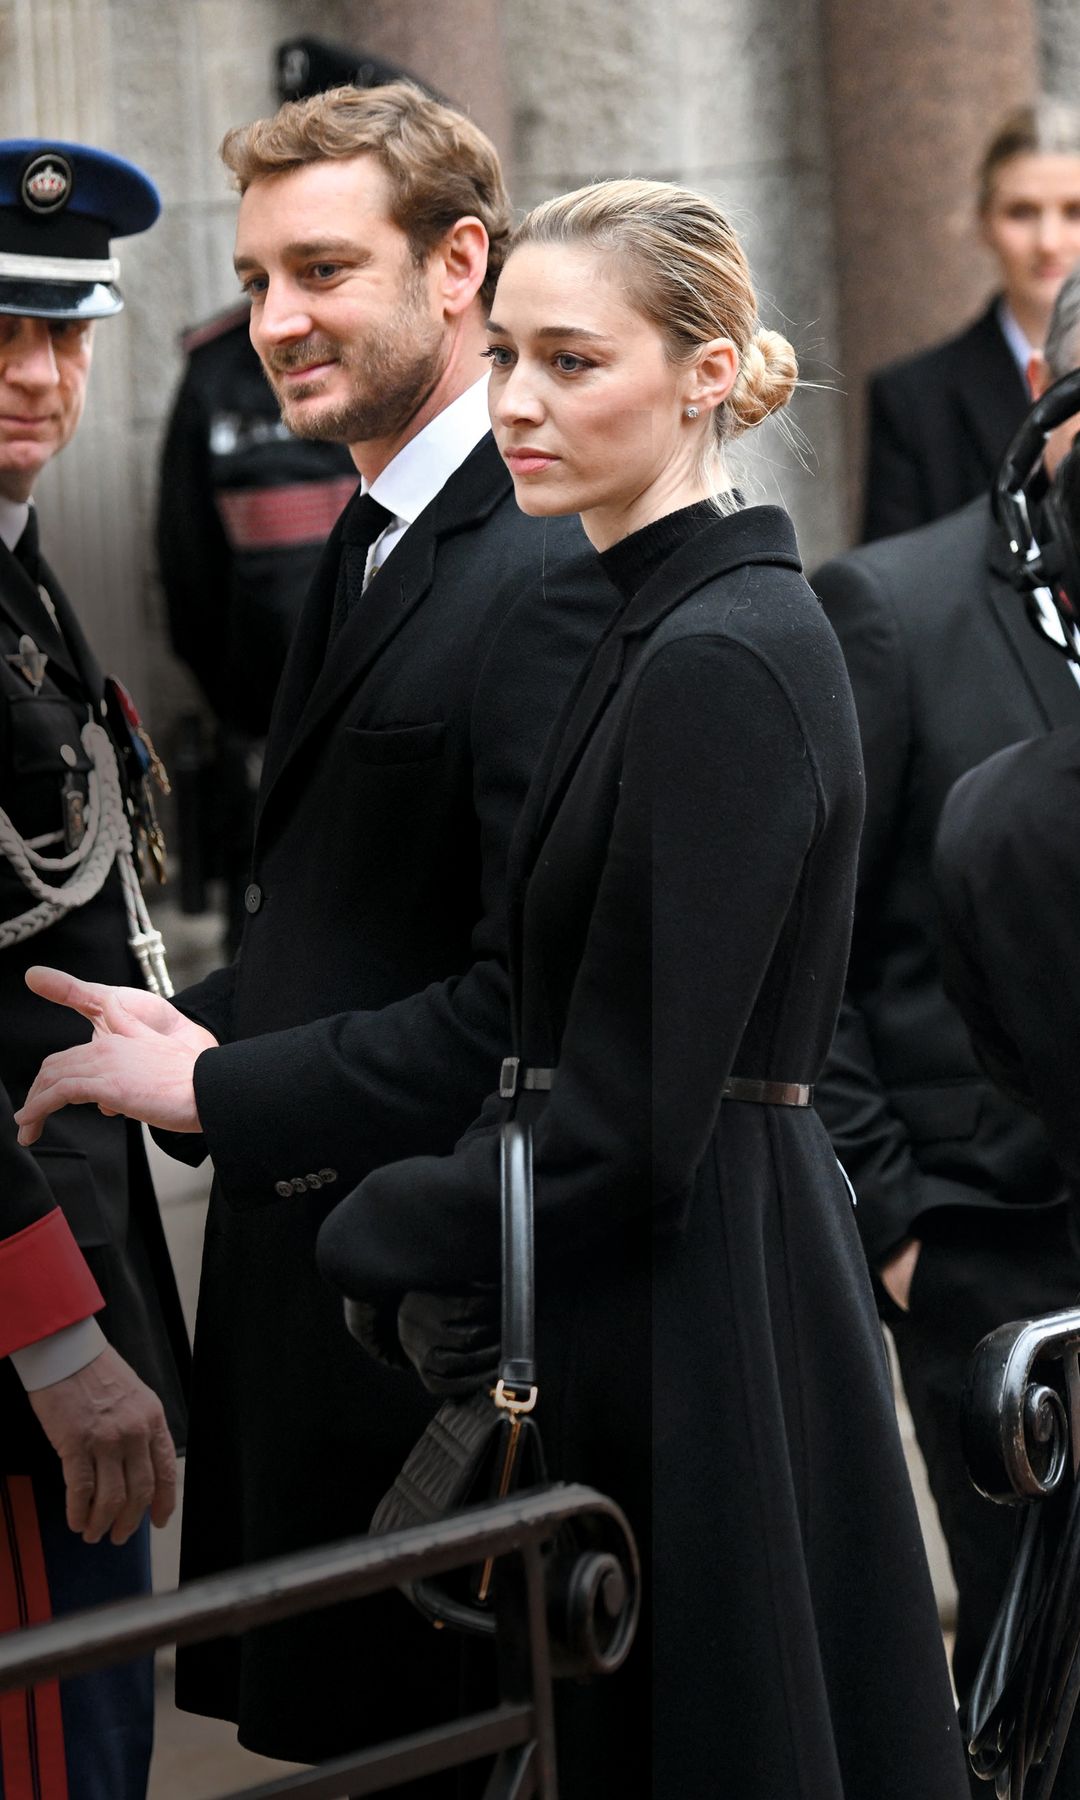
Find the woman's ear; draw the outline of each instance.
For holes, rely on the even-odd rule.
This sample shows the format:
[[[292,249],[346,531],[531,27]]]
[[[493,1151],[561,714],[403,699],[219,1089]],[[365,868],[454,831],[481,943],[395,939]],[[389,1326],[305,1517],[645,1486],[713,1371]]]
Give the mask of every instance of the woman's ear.
[[[728,337],[717,337],[700,347],[687,371],[686,391],[683,396],[684,403],[696,405],[702,410],[713,410],[727,399],[739,375],[739,355],[734,342]]]

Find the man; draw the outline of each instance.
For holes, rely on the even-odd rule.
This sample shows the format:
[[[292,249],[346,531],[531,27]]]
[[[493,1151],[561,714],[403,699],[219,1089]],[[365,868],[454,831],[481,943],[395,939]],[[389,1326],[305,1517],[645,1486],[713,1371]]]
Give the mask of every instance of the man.
[[[1005,748],[960,779],[945,801],[937,842],[934,874],[941,908],[942,952],[946,988],[965,1019],[984,1068],[1000,1089],[1039,1115],[1071,1188],[1074,1234],[1080,1215],[1080,1074],[1076,1043],[1080,1024],[1080,960],[1077,925],[1080,908],[1080,835],[1076,828],[1080,790],[1080,723]],[[1061,566],[1053,591],[1060,619],[1038,612],[1039,625],[1067,643],[1074,661],[1080,649],[1075,626],[1080,595],[1080,449],[1073,447],[1063,456],[1060,430],[1049,444],[1043,461],[1054,471],[1052,503],[1036,510],[1036,532],[1044,561]],[[1064,420],[1064,435],[1071,438],[1080,426],[1076,415]],[[1062,392],[1059,405],[1076,405],[1078,394]]]
[[[868,791],[847,996],[817,1102],[858,1196],[857,1217],[869,1261],[881,1279],[883,1312],[894,1333],[906,1390],[951,1555],[960,1598],[954,1670],[961,1699],[969,1689],[1010,1562],[1012,1519],[974,1493],[964,1469],[958,1430],[959,1399],[967,1357],[982,1334],[1007,1319],[1065,1304],[1076,1290],[1078,1268],[1066,1242],[1062,1174],[1036,1121],[994,1090],[981,1073],[964,1026],[943,991],[931,874],[932,847],[944,798],[956,778],[1001,746],[1080,720],[1080,690],[1065,659],[1030,629],[1008,578],[1008,552],[983,499],[943,521],[840,557],[822,568],[813,582],[844,648],[860,718]],[[1080,362],[1080,273],[1061,288],[1042,359],[1033,366],[1036,388]]]
[[[574,522],[525,519],[487,428],[483,328],[511,216],[494,148],[468,120],[404,84],[366,92],[338,88],[227,137],[222,151],[241,188],[235,264],[252,306],[251,335],[292,431],[349,443],[363,486],[332,532],[294,638],[274,712],[263,773],[245,935],[237,961],[170,1005],[35,976],[40,990],[89,1008],[103,1024],[88,1058],[51,1058],[23,1127],[32,1136],[42,1109],[90,1097],[173,1131],[172,1145],[195,1161],[208,1149],[216,1166],[200,1298],[182,1563],[185,1578],[362,1531],[430,1413],[410,1377],[374,1366],[343,1329],[340,1301],[315,1273],[314,1237],[329,1205],[374,1166],[416,1150],[447,1151],[495,1085],[509,1039],[504,952],[504,863],[519,804],[557,709],[583,657],[618,605]],[[242,1743],[265,1754],[310,1761],[457,1709],[456,1651],[395,1596],[181,1653],[177,1688],[182,1706],[238,1720]]]
[[[899,533],[942,517],[984,493],[1027,406],[1026,370],[1032,354],[1042,346],[1059,286],[1080,256],[1080,115],[1062,102],[1047,98],[1014,109],[1002,122],[984,152],[978,175],[978,232],[1000,270],[1000,288],[981,315],[956,336],[876,373],[870,384],[863,541]]]
[[[122,309],[108,239],[148,228],[160,210],[155,190],[139,169],[79,145],[22,141],[0,143],[0,1061],[0,1532],[0,1630],[149,1588],[148,1512],[161,1525],[172,1511],[176,1484],[172,1432],[182,1429],[187,1344],[139,1130],[88,1108],[52,1121],[33,1150],[18,1145],[11,1119],[57,1031],[57,1014],[26,990],[26,966],[47,955],[84,977],[123,982],[137,979],[120,868],[131,856],[109,839],[91,789],[103,797],[119,773],[105,684],[71,605],[39,552],[33,489],[42,470],[71,440],[83,410],[96,319]],[[0,1795],[5,1800],[136,1800],[146,1792],[153,1714],[152,1663],[134,1665],[0,1700]],[[62,1027],[68,1045],[89,1035],[73,1014]]]

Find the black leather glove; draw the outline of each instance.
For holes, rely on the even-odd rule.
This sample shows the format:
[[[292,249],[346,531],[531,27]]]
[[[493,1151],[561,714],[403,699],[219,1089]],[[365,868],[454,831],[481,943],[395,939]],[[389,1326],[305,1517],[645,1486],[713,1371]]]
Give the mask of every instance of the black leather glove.
[[[397,1339],[428,1391],[444,1397],[466,1396],[485,1386],[495,1385],[500,1353],[500,1303],[497,1289],[488,1292],[461,1296],[415,1292],[406,1293],[397,1312]]]
[[[344,1304],[345,1323],[350,1333],[372,1359],[398,1369],[410,1369],[411,1365],[404,1353],[397,1333],[397,1305],[393,1302],[370,1302],[345,1297]]]

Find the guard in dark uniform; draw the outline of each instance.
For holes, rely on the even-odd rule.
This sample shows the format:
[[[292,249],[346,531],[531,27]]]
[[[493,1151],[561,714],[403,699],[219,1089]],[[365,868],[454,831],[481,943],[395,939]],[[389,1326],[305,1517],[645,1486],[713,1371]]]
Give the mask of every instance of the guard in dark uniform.
[[[140,855],[161,850],[147,802],[153,750],[125,692],[103,678],[71,605],[41,552],[32,488],[41,469],[72,438],[82,410],[96,319],[122,309],[109,239],[148,228],[159,212],[158,194],[140,170],[112,156],[69,143],[0,142],[0,1165],[0,1631],[149,1588],[148,1510],[162,1524],[173,1507],[188,1350],[180,1308],[138,1128],[86,1107],[52,1124],[32,1151],[19,1146],[12,1117],[57,1033],[54,1011],[28,990],[23,973],[34,963],[58,961],[94,980],[169,988],[159,940],[150,927],[135,867]],[[0,1797],[4,1800],[138,1800],[145,1793],[152,1731],[152,1665],[137,1664],[0,1698]],[[61,1025],[71,1045],[90,1037],[90,1026],[73,1015]]]

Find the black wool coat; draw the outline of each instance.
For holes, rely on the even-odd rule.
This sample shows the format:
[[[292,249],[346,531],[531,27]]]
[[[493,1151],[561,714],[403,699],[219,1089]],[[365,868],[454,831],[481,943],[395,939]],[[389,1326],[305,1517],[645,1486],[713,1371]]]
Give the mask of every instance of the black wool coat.
[[[214,1171],[196,1330],[192,1431],[186,1480],[182,1572],[186,1578],[362,1532],[432,1410],[407,1375],[375,1367],[345,1332],[340,1298],[316,1273],[315,1234],[333,1200],[379,1163],[421,1149],[448,1151],[491,1087],[507,1042],[505,872],[507,848],[529,779],[570,681],[617,602],[575,522],[530,520],[518,511],[502,459],[486,436],[363,589],[364,550],[349,547],[350,510],[334,528],[299,624],[275,708],[264,767],[245,934],[237,961],[180,998],[223,1046],[199,1058],[194,1085]],[[262,1753],[309,1761],[392,1733],[407,1696],[399,1675],[405,1664],[432,1717],[457,1710],[457,1648],[424,1626],[396,1593],[179,1654],[177,1692],[182,1706],[238,1720],[242,1742]],[[349,618],[326,652],[339,565],[354,600]],[[169,1148],[197,1157],[205,1146],[174,1137]]]
[[[1080,693],[1062,656],[1034,632],[1006,575],[1006,550],[983,499],[928,528],[851,552],[825,565],[812,580],[842,645],[856,700],[868,783],[850,973],[834,1046],[818,1090],[819,1106],[859,1197],[857,1219],[870,1262],[877,1267],[908,1234],[925,1235],[931,1216],[959,1207],[992,1209],[1053,1202],[1061,1191],[1061,1174],[1036,1121],[994,1089],[977,1062],[963,1021],[944,993],[931,867],[934,840],[946,794],[962,773],[1007,744],[1080,719]]]
[[[1008,445],[1030,405],[1030,396],[998,320],[998,296],[981,316],[956,337],[879,371],[870,381],[867,454],[862,535],[864,542],[904,532],[943,517],[986,492]]]
[[[22,978],[32,964],[48,962],[84,979],[139,986],[142,981],[127,943],[129,929],[115,865],[98,896],[35,936],[0,948],[0,1245],[59,1205],[106,1302],[97,1318],[108,1338],[163,1400],[175,1438],[183,1446],[189,1347],[139,1128],[119,1117],[106,1118],[93,1107],[70,1107],[51,1118],[33,1150],[19,1148],[12,1112],[21,1105],[44,1056],[91,1038],[88,1022],[31,994]],[[22,836],[31,839],[63,828],[65,785],[85,792],[89,763],[79,735],[90,718],[99,723],[104,681],[75,614],[50,569],[42,570],[61,625],[56,631],[23,564],[0,542],[0,804]],[[30,1472],[60,1466],[33,1415],[12,1365],[0,1360],[0,1470]],[[0,854],[0,921],[14,920],[35,902],[9,863]],[[20,639],[25,633],[49,659],[37,692],[17,667]],[[63,845],[46,846],[49,857],[63,854]]]
[[[1001,1089],[1040,1116],[1071,1189],[1075,1210],[1080,1197],[1080,1074],[1076,1033],[1080,1016],[1080,952],[1076,935],[1080,886],[1080,723],[1007,747],[968,773],[951,790],[942,813],[935,854],[935,877],[941,913],[942,959],[946,989],[967,1023],[982,1066]]]
[[[556,1069],[550,1096],[526,1092],[516,1105],[534,1124],[537,1212],[539,1417],[555,1476],[594,1483],[626,1508],[643,1553],[647,1611],[635,1650],[617,1677],[560,1691],[560,1794],[597,1800],[640,1794],[733,1800],[956,1800],[965,1791],[940,1638],[893,1414],[890,1388],[848,1191],[815,1111],[719,1101],[726,1076],[814,1082],[829,1045],[846,966],[863,790],[855,717],[839,648],[800,572],[792,525],[779,509],[758,508],[713,523],[671,555],[626,605],[555,732],[522,817],[510,876],[514,1051],[527,1063]],[[320,1265],[347,1293],[391,1298],[410,1288],[454,1288],[498,1271],[496,1104],[451,1158],[419,1157],[375,1172],[331,1214],[319,1238]]]

